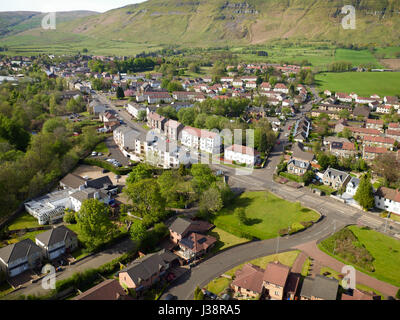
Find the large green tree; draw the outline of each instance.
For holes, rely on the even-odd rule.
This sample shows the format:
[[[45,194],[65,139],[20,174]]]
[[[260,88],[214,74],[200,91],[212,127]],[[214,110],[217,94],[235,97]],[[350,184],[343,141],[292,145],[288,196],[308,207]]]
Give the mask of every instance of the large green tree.
[[[76,219],[78,227],[80,231],[81,240],[82,240],[88,249],[94,249],[112,239],[117,229],[110,219],[110,209],[103,203],[96,199],[88,199],[82,203],[82,207],[76,214]]]
[[[374,207],[374,200],[373,187],[371,181],[370,174],[366,174],[361,177],[359,185],[356,193],[354,197],[354,198],[360,205],[364,210],[368,210]]]

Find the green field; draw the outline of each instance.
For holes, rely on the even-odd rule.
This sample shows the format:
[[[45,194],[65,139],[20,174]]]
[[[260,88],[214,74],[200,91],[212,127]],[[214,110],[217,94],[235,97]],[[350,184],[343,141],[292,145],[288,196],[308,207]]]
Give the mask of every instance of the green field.
[[[18,230],[28,228],[33,228],[40,227],[40,226],[36,218],[35,218],[26,212],[24,212],[18,217],[8,226],[9,230]]]
[[[300,203],[292,203],[284,200],[270,193],[263,191],[258,192],[247,192],[234,200],[232,204],[220,211],[212,221],[218,227],[232,233],[239,234],[243,232],[263,240],[277,237],[279,230],[287,228],[290,226],[296,227],[300,222],[311,221],[315,221],[319,219],[319,214],[309,209],[301,207]],[[241,224],[238,218],[233,215],[234,209],[240,207],[244,208],[248,221],[247,225]]]
[[[400,260],[400,241],[397,240],[373,230],[368,229],[355,226],[351,226],[347,228],[358,238],[358,240],[373,257],[374,261],[372,263],[375,270],[374,272],[369,272],[356,265],[354,267],[371,276],[378,279],[400,287],[400,274],[399,270]],[[345,263],[348,262],[343,260],[343,259],[336,255],[332,255],[332,250],[330,250],[330,237],[319,244],[319,248],[328,254]]]
[[[323,91],[327,89],[331,91],[349,93],[354,92],[361,96],[365,96],[368,97],[374,94],[377,94],[381,96],[390,95],[392,96],[400,94],[400,73],[396,72],[346,72],[344,73],[325,73],[317,74],[315,78],[320,90]]]
[[[213,252],[217,252],[228,248],[234,246],[248,242],[249,240],[237,237],[223,230],[218,228],[214,228],[213,230],[209,232],[209,234],[219,240],[218,241],[216,245],[213,249]]]

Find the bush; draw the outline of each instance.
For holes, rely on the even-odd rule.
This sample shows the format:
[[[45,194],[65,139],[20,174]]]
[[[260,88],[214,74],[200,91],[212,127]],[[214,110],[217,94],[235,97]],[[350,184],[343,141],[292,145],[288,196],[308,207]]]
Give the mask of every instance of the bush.
[[[64,216],[63,221],[68,224],[76,224],[75,212],[71,211],[66,211]]]

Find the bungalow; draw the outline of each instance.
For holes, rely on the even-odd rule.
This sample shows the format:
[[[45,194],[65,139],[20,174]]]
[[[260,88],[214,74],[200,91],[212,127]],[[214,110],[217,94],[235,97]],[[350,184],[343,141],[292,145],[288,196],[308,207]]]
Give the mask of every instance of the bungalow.
[[[164,117],[154,112],[150,112],[147,116],[147,123],[149,127],[153,129],[157,129],[159,132],[163,132],[165,124],[165,123],[169,120]]]
[[[336,300],[339,286],[338,280],[324,277],[320,275],[316,275],[316,277],[314,278],[307,277],[304,279],[300,295],[300,300]]]
[[[64,253],[70,253],[74,251],[78,246],[78,239],[77,234],[64,226],[61,226],[42,233],[36,236],[35,239],[36,245],[43,249],[43,256],[50,260],[54,260]]]
[[[162,279],[167,276],[167,273],[173,265],[178,259],[178,257],[167,251],[163,250],[156,253],[150,254],[140,259],[133,261],[129,266],[118,273],[120,285],[124,288],[133,289],[139,294]]]
[[[385,148],[379,147],[375,147],[367,146],[365,145],[363,149],[363,159],[367,161],[371,161],[375,159],[379,155],[388,153],[388,150]]]
[[[400,215],[400,190],[396,190],[384,187],[379,187],[375,194],[375,205],[376,207],[381,209],[395,214]]]
[[[239,163],[244,164],[251,166],[252,166],[257,163],[260,159],[260,153],[256,151],[252,148],[246,146],[238,145],[235,144],[225,149],[224,157],[226,160],[235,161]]]
[[[11,278],[20,274],[28,270],[40,267],[43,257],[42,249],[35,244],[31,239],[26,239],[7,246],[0,249],[0,269],[6,276]]]
[[[337,190],[341,189],[342,187],[346,187],[347,183],[350,181],[351,177],[348,173],[331,168],[328,168],[325,172],[322,179],[324,184],[324,185],[332,187],[336,189]]]
[[[185,146],[195,149],[199,149],[206,152],[210,153],[217,154],[221,152],[221,138],[219,134],[214,132],[209,131],[195,128],[186,126],[182,131],[181,143]]]
[[[166,136],[171,140],[177,141],[179,138],[183,129],[184,129],[184,125],[177,121],[173,120],[169,120],[165,123],[164,127],[164,131]]]

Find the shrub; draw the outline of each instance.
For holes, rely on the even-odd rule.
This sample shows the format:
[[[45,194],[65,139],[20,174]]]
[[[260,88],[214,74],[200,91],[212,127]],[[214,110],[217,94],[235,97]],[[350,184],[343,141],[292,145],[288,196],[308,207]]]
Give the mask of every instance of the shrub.
[[[67,210],[64,216],[63,221],[68,224],[76,224],[75,212],[71,211]]]

